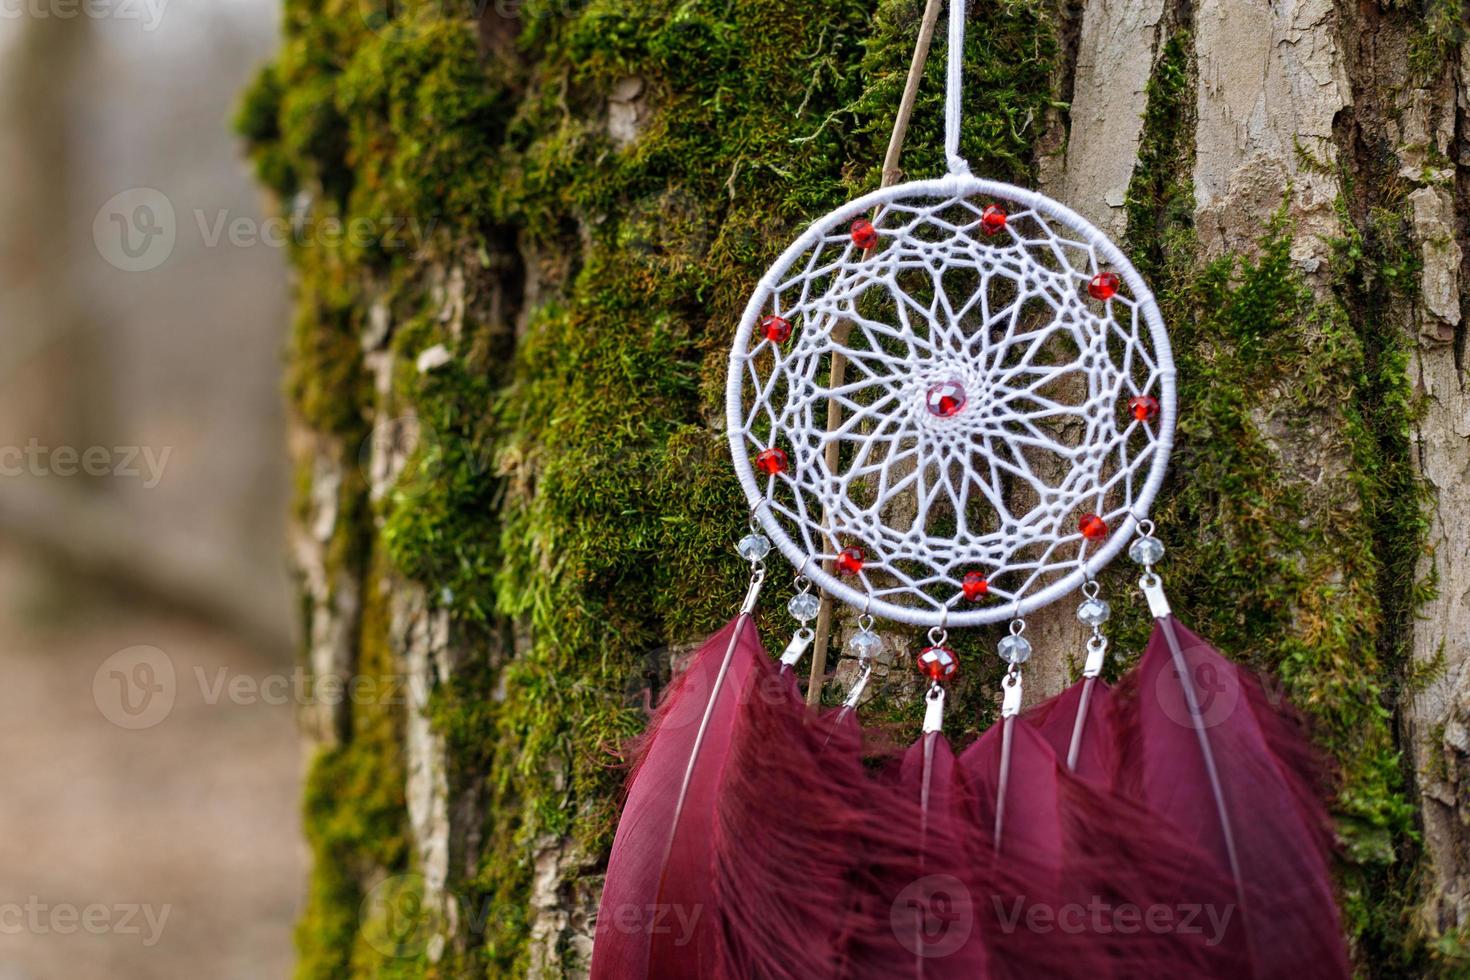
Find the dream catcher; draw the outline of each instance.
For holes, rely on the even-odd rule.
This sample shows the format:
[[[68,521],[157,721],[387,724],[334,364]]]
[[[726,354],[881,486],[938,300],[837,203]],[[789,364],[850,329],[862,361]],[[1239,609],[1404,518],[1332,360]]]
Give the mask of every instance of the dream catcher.
[[[758,284],[735,337],[727,393],[729,437],[736,472],[751,506],[751,531],[737,546],[753,571],[741,613],[692,657],[644,737],[608,868],[592,967],[593,978],[1137,976],[1344,977],[1347,971],[1328,866],[1332,835],[1312,776],[1321,770],[1293,718],[1269,704],[1259,685],[1173,618],[1157,570],[1165,551],[1147,514],[1167,468],[1177,406],[1168,336],[1150,291],[1117,247],[1071,210],[1034,192],[973,177],[958,150],[964,3],[951,10],[946,176],[883,188],[822,218],[792,244]],[[880,643],[877,617],[929,629],[917,666],[928,684],[921,735],[889,772],[865,766],[856,709]],[[1000,722],[959,754],[941,734],[946,686],[960,668],[948,631],[1006,622],[996,653],[1006,663]],[[842,709],[818,716],[803,706],[792,671],[812,643],[820,589],[858,611],[860,628],[848,644],[864,666]],[[1070,596],[1090,634],[1080,683],[1023,714],[1027,615]],[[1139,665],[1113,689],[1101,681],[1110,608],[1094,575],[1124,550],[1143,569],[1139,584],[1156,623]],[[788,608],[798,627],[778,661],[765,654],[752,621],[773,549],[795,567],[798,589]]]

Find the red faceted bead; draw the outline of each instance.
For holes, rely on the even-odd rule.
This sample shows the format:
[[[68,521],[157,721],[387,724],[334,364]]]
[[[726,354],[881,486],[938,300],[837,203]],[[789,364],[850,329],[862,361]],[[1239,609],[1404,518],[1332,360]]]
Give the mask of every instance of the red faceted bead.
[[[850,575],[856,575],[864,566],[864,555],[861,549],[854,547],[847,547],[840,551],[836,559],[836,565],[841,572]]]
[[[871,249],[877,244],[878,238],[877,232],[873,225],[867,219],[857,219],[852,224],[850,230],[852,240],[859,247],[865,249]]]
[[[986,235],[995,235],[1005,228],[1008,216],[1005,210],[995,205],[990,205],[983,210],[981,218],[981,228]]]
[[[965,598],[970,601],[977,601],[983,598],[988,594],[989,588],[988,580],[982,572],[973,571],[966,574],[962,580],[962,591]]]
[[[1115,273],[1108,271],[1097,273],[1090,281],[1088,287],[1089,294],[1095,299],[1105,301],[1113,297],[1116,293],[1120,285],[1120,279]]]
[[[1079,520],[1079,529],[1084,538],[1095,541],[1105,539],[1109,532],[1106,522],[1100,517],[1093,513],[1086,513]]]
[[[926,396],[926,407],[931,414],[937,417],[946,418],[954,416],[964,408],[967,402],[967,395],[962,385],[956,381],[946,381],[929,386]]]
[[[1137,421],[1146,422],[1155,418],[1159,411],[1159,402],[1151,396],[1141,395],[1130,399],[1128,404],[1130,412]]]
[[[958,660],[953,651],[943,646],[930,646],[921,651],[917,658],[917,664],[921,672],[932,681],[945,682],[953,678],[957,672]]]
[[[792,328],[790,322],[783,317],[772,315],[762,319],[760,323],[761,330],[764,337],[776,344],[781,344],[790,338]]]
[[[785,472],[789,464],[789,460],[785,451],[778,447],[773,447],[760,452],[756,457],[756,466],[761,472],[769,476],[773,476]]]

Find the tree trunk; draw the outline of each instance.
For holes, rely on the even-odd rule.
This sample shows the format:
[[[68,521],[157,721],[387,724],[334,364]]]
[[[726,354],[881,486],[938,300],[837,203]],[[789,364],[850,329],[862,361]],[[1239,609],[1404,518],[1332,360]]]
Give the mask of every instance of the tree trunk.
[[[378,7],[289,1],[284,50],[249,93],[239,119],[260,173],[292,218],[300,305],[288,359],[299,481],[294,543],[313,686],[303,720],[313,748],[305,808],[316,865],[300,931],[301,975],[582,976],[617,806],[616,745],[638,731],[677,654],[732,614],[745,581],[732,547],[745,519],[721,433],[724,356],[742,305],[761,272],[809,220],[876,185],[923,0],[692,3],[536,0]],[[1044,188],[1117,236],[1160,296],[1182,375],[1179,450],[1155,515],[1169,547],[1166,580],[1178,611],[1244,663],[1276,673],[1340,765],[1341,896],[1357,962],[1375,976],[1455,975],[1466,969],[1470,902],[1470,403],[1462,368],[1470,179],[1470,64],[1460,4],[1147,0],[1008,0],[971,9],[965,151],[978,174]],[[990,630],[959,638],[967,670],[952,717],[959,738],[995,717],[1000,673]],[[902,163],[912,177],[941,172],[942,57],[931,58]],[[1083,651],[1069,608],[1042,618],[1032,688],[1059,689]],[[910,632],[894,631],[891,681],[864,715],[916,727]],[[1109,628],[1122,661],[1140,652],[1148,619],[1123,567],[1103,577],[1119,611]],[[846,621],[834,636],[828,701],[843,695]]]

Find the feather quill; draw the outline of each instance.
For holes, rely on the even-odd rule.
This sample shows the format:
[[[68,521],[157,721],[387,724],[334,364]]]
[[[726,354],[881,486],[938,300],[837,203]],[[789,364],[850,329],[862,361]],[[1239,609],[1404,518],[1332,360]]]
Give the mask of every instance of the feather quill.
[[[1099,678],[1084,678],[1080,683],[1071,685],[1060,694],[1037,706],[1025,718],[1047,742],[1059,758],[1066,758],[1068,769],[1084,780],[1110,785],[1116,768],[1116,732],[1112,714],[1113,691]]]
[[[1243,963],[1238,951],[1214,934],[1187,928],[1168,928],[1190,909],[1230,897],[1230,879],[1213,868],[1205,854],[1153,818],[1143,807],[1113,792],[1104,782],[1083,778],[1067,770],[1055,746],[1070,743],[1075,695],[1042,706],[1041,717],[1057,719],[1051,741],[1032,723],[1032,716],[1012,718],[1008,740],[1004,721],[993,727],[960,756],[960,766],[974,787],[978,832],[989,839],[1001,828],[995,859],[1012,873],[993,894],[1007,897],[995,931],[1002,964],[1021,966],[1016,976],[1063,975],[1127,978],[1142,976],[1236,977]],[[1149,916],[1162,926],[1150,928],[1128,922],[1127,916]],[[999,794],[1008,742],[1009,761],[1006,793]]]
[[[1318,790],[1324,766],[1304,735],[1298,718],[1284,707],[1273,708],[1258,682],[1169,615],[1158,619],[1143,659],[1120,692],[1131,702],[1131,715],[1122,727],[1119,786],[1199,846],[1233,882],[1240,942],[1249,959],[1247,976],[1262,978],[1341,978],[1349,975],[1330,871],[1333,842],[1330,820]]]
[[[914,874],[894,899],[894,931],[911,964],[905,974],[920,980],[965,976],[988,976],[990,971],[977,916],[979,896],[976,855],[965,843],[968,819],[963,810],[964,792],[951,746],[939,730],[929,730],[905,753],[900,770],[900,788],[905,798],[918,803]]]
[[[712,868],[717,840],[715,810],[726,778],[731,746],[742,724],[758,666],[768,662],[750,617],[743,613],[703,644],[663,703],[643,741],[629,783],[626,802],[611,853],[598,919],[591,969],[592,980],[677,980],[714,975],[718,945]]]

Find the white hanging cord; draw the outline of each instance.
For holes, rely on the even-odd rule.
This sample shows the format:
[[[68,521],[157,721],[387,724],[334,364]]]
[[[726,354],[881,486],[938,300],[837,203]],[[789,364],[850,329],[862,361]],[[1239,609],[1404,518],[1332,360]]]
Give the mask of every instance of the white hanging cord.
[[[968,163],[959,153],[960,139],[964,53],[964,40],[966,9],[966,0],[950,0],[948,67],[945,128],[946,154],[951,174],[967,175],[971,172]]]

